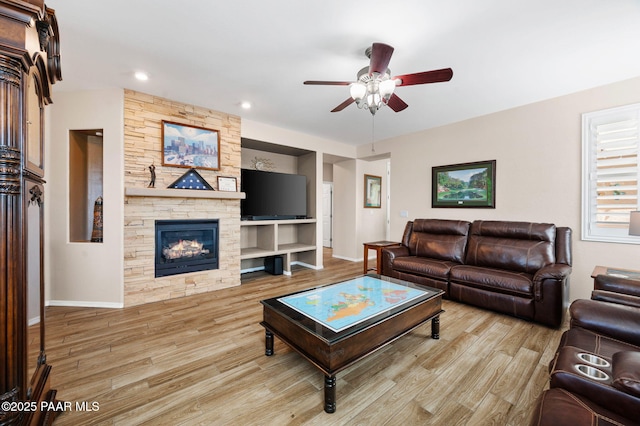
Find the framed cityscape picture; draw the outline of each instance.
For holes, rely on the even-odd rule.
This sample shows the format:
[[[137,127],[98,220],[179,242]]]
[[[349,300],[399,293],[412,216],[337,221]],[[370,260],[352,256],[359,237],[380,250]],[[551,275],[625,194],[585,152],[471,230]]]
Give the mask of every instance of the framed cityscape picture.
[[[496,160],[432,167],[432,207],[436,208],[443,207],[453,207],[462,208],[466,207],[485,208],[495,208]]]
[[[172,122],[162,120],[162,146],[163,150],[162,163],[163,166],[194,168],[212,170],[220,170],[220,140],[218,131],[201,127]]]

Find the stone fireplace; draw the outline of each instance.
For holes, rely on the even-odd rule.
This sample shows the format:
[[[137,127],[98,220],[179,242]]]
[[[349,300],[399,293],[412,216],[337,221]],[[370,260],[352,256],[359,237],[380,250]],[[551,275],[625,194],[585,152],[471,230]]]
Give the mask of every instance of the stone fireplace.
[[[155,225],[155,277],[161,277],[208,270],[218,269],[219,236],[218,229],[218,219],[210,220],[156,220]]]
[[[185,168],[163,165],[161,131],[162,121],[167,120],[219,131],[220,143],[219,170],[198,169],[201,176],[215,188],[218,175],[239,178],[241,164],[240,117],[129,90],[125,90],[124,97],[124,169],[124,282],[123,297],[125,307],[166,300],[223,289],[240,285],[240,202],[241,196],[239,192],[233,192],[175,189],[168,187],[185,173]],[[208,221],[217,220],[218,252],[216,268],[162,276],[156,275],[156,231],[155,226],[157,221]],[[149,167],[154,163],[156,172],[155,188],[149,188]],[[192,240],[191,235],[182,238]]]

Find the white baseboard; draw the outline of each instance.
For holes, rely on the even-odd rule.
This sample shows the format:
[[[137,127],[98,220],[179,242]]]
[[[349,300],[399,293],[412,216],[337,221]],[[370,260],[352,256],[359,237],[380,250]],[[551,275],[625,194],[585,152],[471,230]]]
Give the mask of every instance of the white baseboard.
[[[336,255],[331,256],[335,258],[336,258],[353,262],[362,262],[363,260],[363,258],[352,258]]]
[[[114,309],[120,309],[124,307],[123,303],[102,302],[80,301],[51,300],[45,302],[45,306],[54,306],[77,307],[105,308]]]

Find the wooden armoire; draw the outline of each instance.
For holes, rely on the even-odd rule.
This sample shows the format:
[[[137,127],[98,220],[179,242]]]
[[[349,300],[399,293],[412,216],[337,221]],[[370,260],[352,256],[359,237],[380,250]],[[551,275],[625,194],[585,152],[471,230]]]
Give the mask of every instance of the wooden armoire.
[[[54,412],[40,409],[43,401],[53,401],[56,393],[48,386],[51,367],[47,363],[45,348],[44,281],[44,215],[46,187],[44,179],[44,107],[51,102],[51,85],[61,79],[58,27],[54,11],[46,7],[43,0],[0,0],[0,404],[0,425],[52,423]]]

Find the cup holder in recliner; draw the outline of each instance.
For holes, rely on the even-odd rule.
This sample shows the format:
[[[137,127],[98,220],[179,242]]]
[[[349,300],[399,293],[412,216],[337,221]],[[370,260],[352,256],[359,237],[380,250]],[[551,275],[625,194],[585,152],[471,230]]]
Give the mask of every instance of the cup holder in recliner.
[[[578,372],[585,376],[598,381],[605,381],[609,379],[609,375],[606,373],[592,366],[584,364],[578,364],[574,366]]]
[[[577,356],[583,361],[588,364],[598,367],[602,367],[606,368],[610,366],[610,363],[605,359],[601,357],[594,354],[586,353],[578,353]]]

